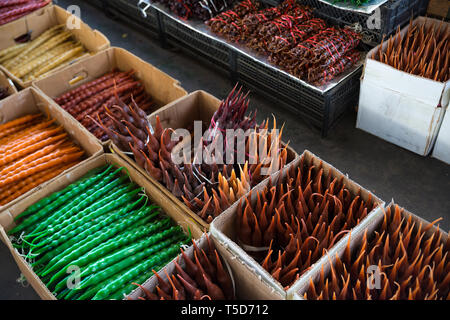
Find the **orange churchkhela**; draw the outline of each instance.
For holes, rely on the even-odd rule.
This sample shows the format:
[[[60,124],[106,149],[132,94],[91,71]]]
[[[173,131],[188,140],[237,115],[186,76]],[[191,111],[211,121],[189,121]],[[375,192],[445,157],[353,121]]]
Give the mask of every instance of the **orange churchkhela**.
[[[403,214],[402,209],[396,205],[388,208],[380,226],[372,234],[365,233],[361,243],[351,252],[349,242],[341,258],[336,256],[336,262],[332,265],[329,276],[325,277],[323,267],[319,278],[315,283],[311,280],[308,290],[304,294],[305,299],[316,299],[320,300],[331,299],[378,300],[437,300],[450,300],[450,265],[449,261],[450,237],[444,238],[438,227],[433,233],[430,229],[439,219],[430,224],[414,221],[410,215]],[[379,270],[379,288],[368,284],[374,283],[374,273],[368,270],[369,266],[377,266]]]
[[[70,138],[61,126],[57,126],[54,120],[50,119],[46,119],[40,114],[24,116],[0,125],[0,205],[5,205],[39,185],[57,176],[62,172],[80,162],[84,152],[70,140]]]

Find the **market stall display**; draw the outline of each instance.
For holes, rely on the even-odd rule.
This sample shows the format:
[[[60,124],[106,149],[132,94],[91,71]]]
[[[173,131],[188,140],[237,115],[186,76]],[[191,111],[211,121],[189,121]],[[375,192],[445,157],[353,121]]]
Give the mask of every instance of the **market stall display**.
[[[450,300],[450,237],[438,227],[439,219],[429,223],[392,202],[386,209],[384,201],[317,156],[306,150],[299,156],[282,138],[287,129],[274,116],[258,123],[255,112],[249,112],[250,92],[238,84],[221,100],[201,90],[188,94],[176,80],[122,48],[110,48],[108,39],[48,0],[0,0],[0,209],[0,237],[26,279],[44,300],[234,300],[238,299],[307,300]],[[159,36],[206,53],[222,67],[230,67],[230,75],[274,97],[284,95],[325,131],[359,98],[357,126],[412,151],[447,161],[449,117],[450,23],[420,16],[401,29],[402,17],[389,18],[398,32],[382,41],[366,55],[367,33],[356,24],[334,23],[315,2],[325,4],[326,0],[284,0],[275,6],[252,0],[159,0],[155,3],[113,0],[127,12],[153,10],[149,18],[159,29]],[[349,13],[344,20],[382,9],[381,28],[387,29],[385,8],[405,0],[353,0],[326,5]],[[42,14],[28,14],[39,5],[43,5]],[[10,79],[25,90],[18,93]],[[365,58],[362,82],[358,76]],[[80,25],[70,28],[69,18]],[[361,83],[361,96],[356,92]]]
[[[12,21],[16,20],[37,10],[42,8],[51,3],[51,0],[2,0],[0,3],[0,25],[2,25]]]

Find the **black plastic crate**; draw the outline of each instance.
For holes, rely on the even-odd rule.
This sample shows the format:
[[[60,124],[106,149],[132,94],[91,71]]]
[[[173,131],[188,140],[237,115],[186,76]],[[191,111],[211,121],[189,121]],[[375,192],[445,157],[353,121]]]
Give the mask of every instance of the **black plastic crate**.
[[[383,35],[388,36],[395,32],[398,26],[402,27],[408,23],[411,17],[416,17],[420,15],[425,15],[429,0],[389,0],[380,7],[380,22],[379,29],[370,29],[368,25],[368,21],[373,22],[372,14],[368,14],[340,9],[317,0],[297,0],[298,3],[313,7],[317,16],[323,18],[333,25],[338,25],[342,26],[358,24],[362,29],[364,37],[363,41],[371,46],[375,46],[381,42]]]
[[[313,125],[321,129],[323,136],[326,136],[328,132],[349,109],[357,105],[359,95],[360,79],[362,68],[346,78],[333,88],[324,93],[315,90],[305,85],[298,80],[294,79],[286,74],[269,67],[244,55],[239,55],[237,61],[237,72],[239,81],[244,83],[253,90],[275,102],[280,104],[306,119]]]
[[[192,29],[173,19],[168,16],[161,14],[163,32],[166,39],[170,44],[182,49],[186,49],[195,54],[210,62],[222,70],[227,72],[230,70],[231,52],[231,48],[199,32]]]
[[[145,29],[145,30],[155,34],[159,31],[158,17],[156,11],[153,7],[149,7],[146,11],[147,17],[143,16],[141,11],[138,5],[140,0],[93,0],[89,2],[98,7],[102,9],[105,13],[110,14],[115,18],[118,18],[131,25],[140,29]]]

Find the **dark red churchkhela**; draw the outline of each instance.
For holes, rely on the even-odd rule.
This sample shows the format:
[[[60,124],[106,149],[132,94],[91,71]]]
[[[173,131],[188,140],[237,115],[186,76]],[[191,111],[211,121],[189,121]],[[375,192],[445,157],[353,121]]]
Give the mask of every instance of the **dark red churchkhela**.
[[[232,280],[211,239],[206,235],[208,244],[206,250],[200,249],[193,240],[194,252],[194,257],[190,259],[182,249],[181,250],[183,259],[185,263],[185,268],[181,268],[179,259],[175,262],[175,270],[172,275],[166,274],[167,280],[162,279],[154,270],[154,273],[158,280],[158,284],[153,293],[138,284],[142,289],[144,296],[138,298],[144,300],[203,300],[207,299],[212,300],[232,300],[235,298]]]

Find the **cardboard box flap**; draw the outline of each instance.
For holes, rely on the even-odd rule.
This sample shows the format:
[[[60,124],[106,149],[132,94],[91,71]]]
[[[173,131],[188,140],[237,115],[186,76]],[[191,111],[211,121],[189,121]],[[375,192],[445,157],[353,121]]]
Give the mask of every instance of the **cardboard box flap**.
[[[386,88],[400,94],[406,95],[411,98],[415,99],[426,105],[434,108],[440,106],[442,96],[448,96],[449,92],[448,87],[446,83],[442,83],[400,71],[386,64],[370,59],[368,59],[366,63],[364,81],[370,76],[370,80],[377,86],[382,88]]]

